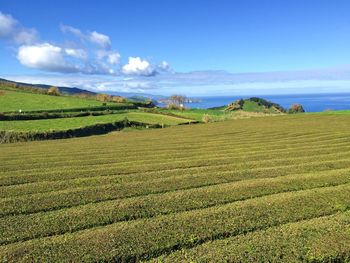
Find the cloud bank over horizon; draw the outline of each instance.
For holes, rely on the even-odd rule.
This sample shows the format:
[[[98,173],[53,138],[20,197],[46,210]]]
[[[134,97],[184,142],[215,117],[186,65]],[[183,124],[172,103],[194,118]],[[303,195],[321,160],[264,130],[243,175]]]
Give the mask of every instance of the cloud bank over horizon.
[[[152,94],[157,95],[170,95],[175,93],[179,93],[191,96],[261,95],[284,94],[336,93],[349,92],[350,80],[350,66],[348,67],[302,71],[290,71],[255,73],[235,74],[223,71],[197,71],[185,73],[172,73],[160,74],[152,77],[136,76],[132,77],[114,76],[87,75],[79,74],[70,74],[62,76],[61,74],[21,75],[2,75],[1,77],[17,81],[38,84],[47,84],[61,86],[76,87],[98,92],[105,92],[116,93],[120,92]]]

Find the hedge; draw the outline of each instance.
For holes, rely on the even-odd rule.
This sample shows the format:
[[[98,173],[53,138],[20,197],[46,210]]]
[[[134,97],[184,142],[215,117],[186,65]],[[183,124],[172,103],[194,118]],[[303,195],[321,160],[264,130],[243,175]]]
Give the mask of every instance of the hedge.
[[[55,131],[55,130],[44,132],[27,132],[5,131],[0,131],[0,143],[7,143],[29,141],[43,140],[60,139],[76,137],[81,137],[95,135],[105,134],[114,131],[121,130],[127,127],[135,127],[156,128],[160,128],[163,126],[159,124],[150,124],[139,122],[134,121],[130,121],[127,119],[123,119],[125,120],[109,123],[92,125],[74,129],[63,130]]]
[[[28,113],[50,113],[54,112],[56,113],[61,112],[59,113],[69,112],[73,112],[92,111],[96,111],[115,110],[119,110],[136,109],[139,107],[145,107],[147,108],[151,107],[155,107],[153,103],[148,103],[136,102],[134,103],[127,103],[111,105],[105,105],[89,107],[75,108],[60,109],[44,110],[28,111]],[[19,113],[17,112],[2,112],[5,113]]]
[[[79,117],[94,116],[98,116],[111,114],[120,113],[125,113],[125,111],[120,111],[116,112],[116,111],[105,110],[103,111],[94,111],[76,112],[72,112],[68,113],[64,112],[57,112],[49,113],[51,112],[25,113],[16,113],[6,114],[0,113],[0,121],[7,121],[28,120],[38,120],[47,119],[68,118]]]

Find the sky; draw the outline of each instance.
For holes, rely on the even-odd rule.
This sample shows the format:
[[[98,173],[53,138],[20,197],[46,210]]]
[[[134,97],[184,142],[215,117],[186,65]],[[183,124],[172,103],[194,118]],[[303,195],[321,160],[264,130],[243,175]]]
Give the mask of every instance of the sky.
[[[0,0],[0,77],[26,82],[85,88],[93,91],[126,92],[169,95],[176,93],[194,96],[237,95],[247,94],[251,95],[272,94],[350,92],[350,1],[336,0],[200,0],[101,0],[77,1],[17,0]]]

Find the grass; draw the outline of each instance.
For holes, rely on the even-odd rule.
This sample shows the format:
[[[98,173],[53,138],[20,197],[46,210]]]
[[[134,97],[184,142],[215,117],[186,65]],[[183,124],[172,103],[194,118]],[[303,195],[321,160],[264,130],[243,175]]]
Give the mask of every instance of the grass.
[[[325,216],[314,219],[301,221],[254,232],[245,235],[241,235],[226,239],[208,242],[193,249],[185,249],[161,258],[157,258],[156,262],[210,262],[222,260],[236,262],[296,262],[294,261],[303,262],[349,262],[350,258],[348,253],[341,253],[345,246],[350,247],[350,226],[349,221],[350,215],[349,211],[329,216]],[[295,254],[296,251],[300,253]]]
[[[328,111],[319,112],[311,113],[307,113],[310,114],[314,114],[329,115],[329,114],[331,115],[335,114],[344,115],[348,115],[350,114],[350,110],[335,110],[337,111],[332,110],[328,110]]]
[[[47,119],[39,120],[11,121],[0,121],[0,130],[15,131],[38,131],[61,130],[65,130],[82,127],[99,123],[108,123],[122,120],[126,118],[131,121],[135,121],[147,123],[151,124],[162,123],[165,125],[176,125],[182,123],[188,123],[189,120],[187,120],[170,116],[155,114],[139,112],[122,112],[122,113],[97,116],[78,117],[72,118]]]
[[[245,100],[245,102],[243,106],[243,111],[250,112],[258,112],[265,113],[267,110],[267,113],[277,113],[275,114],[281,113],[276,110],[277,109],[273,108],[274,107],[268,108],[264,107],[266,106],[260,105],[256,102],[248,100]]]
[[[87,99],[83,99],[70,96],[51,96],[42,94],[38,94],[27,92],[5,90],[4,89],[5,95],[0,96],[0,112],[7,112],[14,111],[18,112],[19,110],[26,111],[49,110],[54,110],[76,108],[91,107],[96,106],[101,106],[103,103],[95,100]]]
[[[224,114],[223,110],[200,109],[199,109],[194,109],[190,108],[182,111],[180,110],[161,109],[159,110],[166,113],[170,113],[181,116],[186,118],[190,118],[198,121],[202,121],[203,115],[206,114],[210,115],[213,119],[218,120],[224,115]]]
[[[18,143],[0,145],[0,262],[60,262],[68,260],[74,262],[126,262],[143,261],[166,262],[211,262],[215,261],[252,262],[293,262],[304,261],[327,262],[347,262],[350,258],[350,140],[350,124],[348,115],[338,114],[305,114],[299,115],[282,115],[274,117],[243,119],[229,121],[105,135],[65,140]],[[129,112],[136,116],[140,112]]]
[[[167,113],[170,113],[187,118],[190,118],[198,121],[202,121],[205,114],[209,115],[211,121],[214,122],[229,120],[234,119],[240,119],[256,117],[261,117],[275,115],[280,115],[281,113],[277,111],[273,108],[268,109],[268,113],[263,106],[258,106],[256,102],[247,101],[244,105],[243,110],[239,110],[230,112],[224,112],[224,108],[210,109],[188,109],[181,111],[182,110],[177,110],[161,109],[160,111]]]

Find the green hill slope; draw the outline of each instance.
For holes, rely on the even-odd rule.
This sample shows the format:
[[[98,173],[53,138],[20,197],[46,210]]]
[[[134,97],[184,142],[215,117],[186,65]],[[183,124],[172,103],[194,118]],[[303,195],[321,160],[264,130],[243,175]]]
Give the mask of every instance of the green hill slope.
[[[102,102],[96,100],[90,99],[84,99],[71,96],[52,96],[43,94],[39,94],[28,92],[20,91],[2,90],[0,97],[0,112],[4,112],[19,111],[19,110],[26,111],[51,110],[82,108],[87,107],[102,106]]]
[[[237,111],[240,110],[248,112],[271,113],[283,113],[287,111],[284,108],[278,104],[268,101],[267,100],[255,97],[251,97],[253,98],[245,99],[241,99],[234,102],[228,105],[225,109],[226,113],[227,112]]]
[[[28,90],[35,89],[44,91],[49,89],[49,88],[53,86],[49,85],[41,84],[34,84],[19,82],[9,80],[0,78],[0,90],[1,88],[10,89],[17,89]],[[69,95],[77,94],[81,94],[81,93],[94,95],[96,93],[86,90],[73,87],[58,87],[61,93]]]

